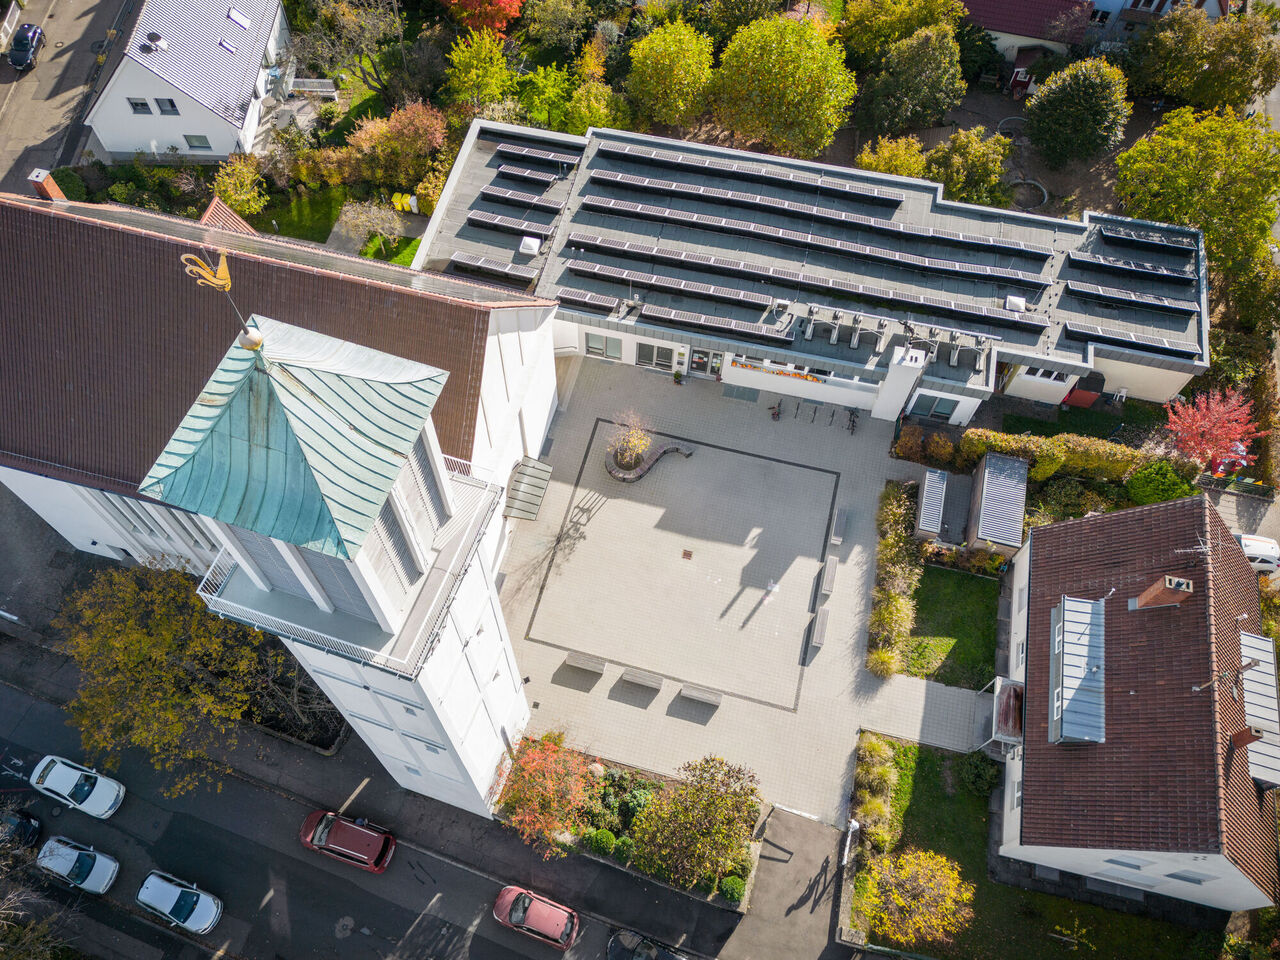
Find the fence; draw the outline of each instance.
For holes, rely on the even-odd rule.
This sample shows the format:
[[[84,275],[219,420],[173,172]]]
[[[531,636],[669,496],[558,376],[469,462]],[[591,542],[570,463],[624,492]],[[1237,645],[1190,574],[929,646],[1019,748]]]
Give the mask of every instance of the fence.
[[[1200,476],[1196,481],[1197,485],[1205,489],[1222,490],[1272,501],[1275,499],[1275,489],[1267,484],[1245,478],[1218,477],[1207,473]]]
[[[17,0],[13,0],[8,9],[3,20],[0,24],[0,50],[7,47],[9,40],[16,28],[21,11],[21,7]]]

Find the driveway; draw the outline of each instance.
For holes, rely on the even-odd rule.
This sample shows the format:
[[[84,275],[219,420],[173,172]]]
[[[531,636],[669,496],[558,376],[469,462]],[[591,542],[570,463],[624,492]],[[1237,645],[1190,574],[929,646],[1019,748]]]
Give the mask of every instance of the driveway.
[[[46,31],[47,43],[35,70],[18,75],[8,64],[7,57],[0,65],[0,190],[15,193],[28,193],[27,177],[33,168],[50,168],[69,163],[78,144],[81,127],[77,123],[97,67],[97,57],[109,30],[124,25],[141,0],[31,0],[19,16],[19,23],[39,23]]]

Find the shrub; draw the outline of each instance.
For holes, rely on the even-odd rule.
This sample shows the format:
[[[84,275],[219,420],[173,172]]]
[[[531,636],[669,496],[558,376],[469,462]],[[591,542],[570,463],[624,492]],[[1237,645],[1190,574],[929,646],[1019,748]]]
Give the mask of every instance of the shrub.
[[[973,793],[985,797],[999,784],[1002,777],[1002,768],[997,762],[981,751],[975,751],[968,754],[959,761],[959,777],[964,786]]]
[[[601,856],[609,856],[615,849],[618,840],[610,830],[601,828],[588,835],[587,844],[591,851]]]
[[[738,855],[734,857],[731,863],[729,875],[738,877],[744,881],[749,878],[752,871],[752,858],[749,848],[744,848]]]
[[[881,857],[872,862],[867,872],[870,880],[863,903],[873,933],[901,944],[912,944],[929,941],[946,942],[967,925],[973,914],[971,904],[974,894],[974,886],[963,881],[958,863],[931,851],[911,850],[891,857]]]
[[[719,881],[719,892],[729,904],[736,905],[740,903],[745,892],[745,880],[737,876],[728,876]]]
[[[653,799],[653,791],[645,788],[636,788],[631,790],[621,798],[618,804],[617,811],[623,829],[628,829],[635,816]]]
[[[888,821],[890,814],[890,805],[883,797],[872,796],[867,798],[856,808],[855,817],[861,825],[867,825],[882,824]]]
[[[857,747],[857,763],[862,764],[888,764],[893,762],[894,754],[892,746],[886,741],[873,734],[863,734]]]
[[[1192,487],[1178,475],[1166,461],[1156,461],[1140,468],[1126,481],[1126,491],[1135,504],[1145,505],[1189,496],[1193,491]]]
[[[896,650],[885,647],[869,650],[866,659],[866,666],[869,671],[882,678],[892,677],[900,669],[900,657]]]
[[[873,796],[886,797],[890,796],[897,782],[898,775],[897,768],[890,763],[882,763],[864,767],[859,766],[857,770],[856,779],[859,785],[863,787]]]
[[[220,165],[214,179],[213,186],[215,194],[234,211],[241,216],[251,216],[261,211],[268,201],[258,159],[254,154],[232,154]]]
[[[888,592],[908,597],[912,596],[918,585],[923,572],[920,562],[920,548],[914,539],[904,542],[885,539],[881,544],[881,548],[878,552],[877,584]]]
[[[76,171],[68,166],[54,169],[51,173],[51,177],[69,201],[80,202],[87,200],[88,194],[84,181]]]
[[[628,863],[633,858],[635,845],[631,837],[623,836],[618,838],[613,848],[612,853],[613,858],[618,862],[624,864]]]
[[[873,590],[872,597],[873,602],[869,623],[869,635],[880,646],[896,647],[908,638],[914,626],[915,618],[915,603],[911,596],[891,593],[878,587]]]
[[[903,427],[898,440],[894,448],[894,452],[897,457],[915,462],[921,462],[923,458],[923,449],[924,431],[922,426],[911,424]]]
[[[939,433],[931,433],[925,442],[924,453],[928,461],[940,466],[944,466],[950,463],[954,454],[954,444],[946,435]]]
[[[563,747],[563,733],[547,735],[537,740],[526,739],[520,745],[503,789],[499,802],[511,826],[518,831],[524,841],[541,847],[544,858],[563,854],[558,847],[559,834],[574,831],[582,822],[583,811],[589,804],[587,761],[582,755]]]
[[[1022,458],[1030,462],[1029,479],[1039,483],[1060,472],[1086,479],[1120,481],[1136,468],[1150,461],[1152,457],[1135,448],[1097,438],[1066,434],[1045,437],[1007,434],[980,428],[971,428],[963,433],[956,455],[957,465],[970,468],[987,452],[996,452]],[[1178,464],[1173,467],[1180,472],[1186,470],[1185,466]]]
[[[862,828],[861,837],[874,851],[884,853],[893,841],[893,832],[883,825],[873,825]]]

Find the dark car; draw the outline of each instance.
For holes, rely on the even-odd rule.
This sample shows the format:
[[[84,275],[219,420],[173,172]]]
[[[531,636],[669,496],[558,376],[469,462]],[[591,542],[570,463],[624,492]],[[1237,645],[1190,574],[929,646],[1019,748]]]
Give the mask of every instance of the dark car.
[[[633,931],[623,930],[618,932],[610,939],[607,949],[607,960],[688,960],[688,958],[657,942],[649,939]]]
[[[300,832],[300,841],[306,847],[373,873],[381,873],[386,870],[395,848],[396,841],[390,833],[361,819],[351,819],[335,813],[321,810],[313,812],[305,819]]]
[[[527,935],[559,951],[566,951],[576,939],[579,931],[579,917],[574,911],[526,889],[509,885],[501,891],[495,903],[493,914],[497,922]]]
[[[11,844],[17,846],[33,846],[40,835],[40,821],[29,813],[19,810],[7,810],[0,813],[0,843]]]
[[[32,24],[24,24],[19,26],[14,34],[8,56],[10,65],[19,72],[35,67],[39,53],[45,42],[45,35],[43,30],[40,26]]]

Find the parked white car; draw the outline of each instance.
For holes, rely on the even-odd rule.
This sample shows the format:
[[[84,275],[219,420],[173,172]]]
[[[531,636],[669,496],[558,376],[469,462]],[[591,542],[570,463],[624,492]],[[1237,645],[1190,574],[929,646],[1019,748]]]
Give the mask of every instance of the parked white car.
[[[178,926],[194,934],[207,934],[218,922],[223,912],[223,905],[220,899],[190,883],[158,870],[153,870],[144,881],[136,897],[138,904],[173,925]]]
[[[107,819],[118,809],[126,792],[124,786],[115,780],[61,757],[50,754],[37,763],[30,778],[30,784],[35,790],[96,818]]]
[[[115,880],[119,870],[119,864],[114,858],[63,836],[55,836],[46,841],[37,856],[36,863],[38,867],[70,885],[90,894],[104,894]]]
[[[1242,548],[1248,561],[1255,571],[1261,574],[1274,574],[1280,567],[1280,543],[1271,538],[1254,535],[1236,533],[1235,538]]]

